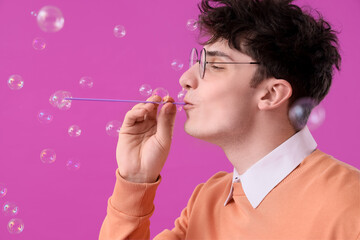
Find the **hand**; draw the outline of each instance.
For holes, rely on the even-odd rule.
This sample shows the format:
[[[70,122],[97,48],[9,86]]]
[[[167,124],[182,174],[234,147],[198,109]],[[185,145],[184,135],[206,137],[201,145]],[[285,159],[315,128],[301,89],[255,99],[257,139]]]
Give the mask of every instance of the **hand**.
[[[134,182],[155,182],[157,179],[164,165],[170,150],[171,143],[176,113],[176,105],[172,104],[175,101],[170,97],[166,97],[162,100],[166,102],[159,111],[158,117],[157,112],[159,104],[149,103],[140,103],[134,106],[125,116],[119,135],[116,152],[116,157],[120,175],[125,179]],[[149,101],[160,102],[162,98],[156,95],[146,99]]]

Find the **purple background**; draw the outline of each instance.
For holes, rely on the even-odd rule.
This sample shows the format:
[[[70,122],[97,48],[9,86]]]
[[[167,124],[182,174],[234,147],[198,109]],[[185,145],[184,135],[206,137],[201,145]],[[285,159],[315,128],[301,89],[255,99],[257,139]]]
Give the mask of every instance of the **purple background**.
[[[25,228],[22,234],[12,235],[7,231],[6,226],[11,217],[0,214],[0,239],[46,240],[97,239],[99,230],[106,213],[107,198],[111,195],[115,181],[116,160],[115,153],[117,139],[106,134],[104,125],[111,120],[122,120],[125,114],[134,104],[126,103],[73,102],[70,111],[61,111],[52,107],[47,100],[56,90],[68,90],[75,97],[134,99],[145,99],[138,91],[141,84],[148,83],[154,88],[165,87],[174,98],[181,89],[177,81],[187,67],[189,52],[192,47],[198,47],[195,40],[195,33],[186,28],[187,20],[198,16],[197,1],[183,0],[125,1],[113,0],[101,1],[1,0],[0,5],[0,117],[0,182],[7,186],[8,194],[0,200],[1,207],[5,201],[14,201],[19,207],[17,218],[24,220]],[[360,168],[358,147],[360,88],[358,60],[360,56],[359,38],[360,4],[359,0],[309,0],[296,2],[300,5],[308,4],[317,9],[340,31],[341,52],[343,59],[341,72],[336,73],[331,90],[322,104],[326,111],[326,120],[322,126],[312,132],[320,149],[347,163]],[[207,180],[213,174],[222,170],[231,172],[232,168],[221,149],[188,136],[183,129],[185,118],[184,112],[179,112],[176,119],[173,144],[168,160],[162,172],[163,181],[159,187],[155,201],[156,210],[151,219],[151,238],[166,228],[172,229],[175,220],[185,206],[196,185]],[[39,29],[35,17],[29,13],[47,5],[54,5],[62,10],[65,20],[64,28],[57,33],[46,33]],[[38,156],[44,148],[54,148],[58,157],[53,164],[43,164]],[[14,74],[22,75],[25,86],[16,92],[7,86],[7,79]],[[48,109],[54,114],[54,121],[47,125],[42,124],[36,119],[39,109]],[[70,157],[77,157],[81,162],[81,168],[75,172],[68,171],[64,165]],[[95,81],[92,89],[81,89],[78,82],[82,76],[91,76]],[[35,37],[43,37],[48,46],[42,51],[33,50],[32,42]],[[71,139],[66,130],[73,124],[79,125],[83,131],[80,137]],[[127,31],[125,38],[116,38],[113,34],[114,25],[124,25]],[[185,65],[181,71],[175,71],[170,65],[173,59],[180,59]]]

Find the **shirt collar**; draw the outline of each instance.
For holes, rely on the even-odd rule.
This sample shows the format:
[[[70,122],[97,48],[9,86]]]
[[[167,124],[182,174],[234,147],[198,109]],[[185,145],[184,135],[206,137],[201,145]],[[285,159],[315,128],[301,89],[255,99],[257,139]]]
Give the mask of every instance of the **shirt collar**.
[[[302,161],[305,158],[309,155],[316,149],[317,144],[306,125],[302,130],[298,132],[284,142],[272,151],[249,168],[246,172],[241,175],[240,176],[234,167],[232,182],[241,182],[241,185],[247,198],[253,207],[256,208],[269,192],[299,165]],[[232,197],[233,189],[233,184],[232,184],[229,195],[224,204],[225,207]]]

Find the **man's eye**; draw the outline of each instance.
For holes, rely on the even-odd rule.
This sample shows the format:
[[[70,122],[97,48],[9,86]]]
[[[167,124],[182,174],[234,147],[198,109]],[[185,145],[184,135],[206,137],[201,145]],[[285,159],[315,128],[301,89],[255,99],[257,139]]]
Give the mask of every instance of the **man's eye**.
[[[212,69],[216,69],[216,70],[220,69],[224,69],[225,68],[215,65],[212,64],[211,67]]]

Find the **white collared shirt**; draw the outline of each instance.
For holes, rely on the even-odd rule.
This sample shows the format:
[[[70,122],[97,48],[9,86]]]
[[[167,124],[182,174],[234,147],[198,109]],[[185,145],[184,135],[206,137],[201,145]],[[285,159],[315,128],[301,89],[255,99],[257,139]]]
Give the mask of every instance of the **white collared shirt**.
[[[242,187],[247,198],[253,207],[256,208],[269,192],[289,174],[302,162],[302,160],[312,153],[316,148],[318,146],[306,125],[302,130],[298,132],[284,142],[272,151],[249,168],[246,172],[241,175],[240,176],[234,167],[232,182],[241,182]],[[225,207],[232,197],[233,191],[233,183],[232,185],[228,197],[224,204]]]

